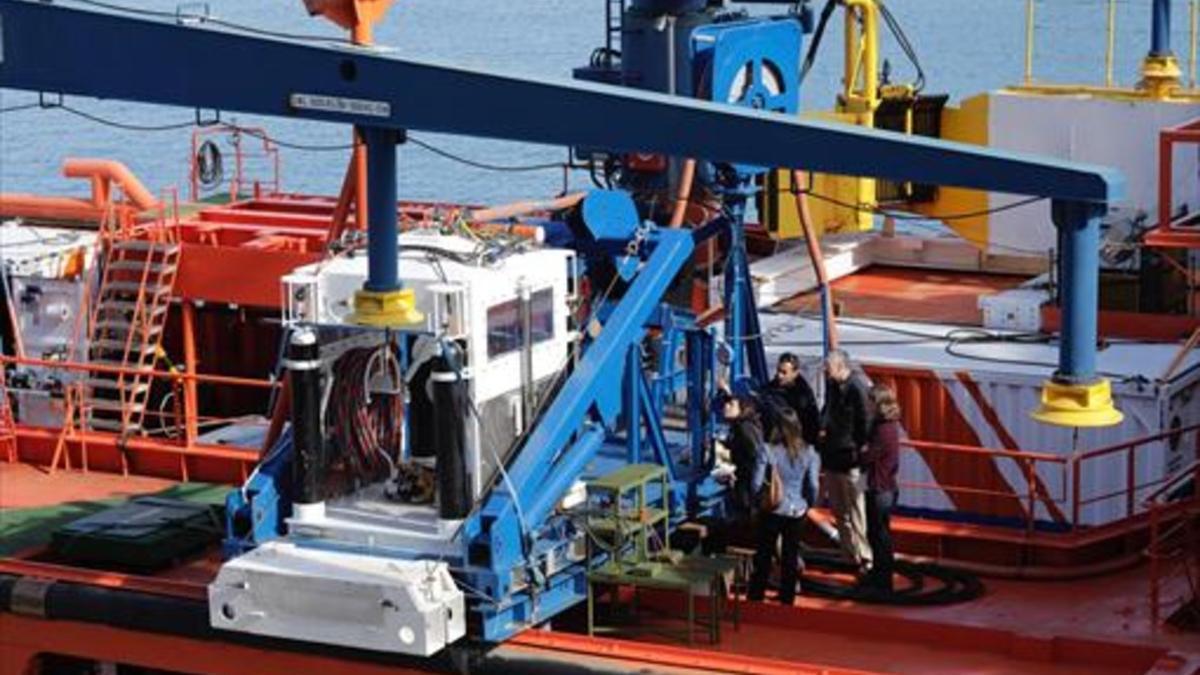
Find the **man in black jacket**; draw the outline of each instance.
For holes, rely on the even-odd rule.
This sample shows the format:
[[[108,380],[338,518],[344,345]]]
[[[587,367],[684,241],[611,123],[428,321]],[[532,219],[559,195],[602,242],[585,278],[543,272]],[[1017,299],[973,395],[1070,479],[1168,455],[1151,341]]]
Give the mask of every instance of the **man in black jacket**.
[[[831,350],[825,361],[826,385],[824,405],[821,411],[821,427],[818,448],[820,453],[831,506],[837,521],[840,547],[844,558],[853,563],[864,573],[870,568],[871,554],[867,536],[863,478],[860,466],[868,439],[869,424],[866,392],[853,376],[848,356],[844,350]]]
[[[816,447],[820,429],[819,411],[816,397],[811,387],[800,372],[798,359],[795,354],[788,352],[781,355],[778,360],[775,376],[766,389],[764,396],[767,406],[764,432],[768,438],[777,416],[776,409],[782,406],[790,407],[795,413],[801,424],[802,436],[806,443]]]

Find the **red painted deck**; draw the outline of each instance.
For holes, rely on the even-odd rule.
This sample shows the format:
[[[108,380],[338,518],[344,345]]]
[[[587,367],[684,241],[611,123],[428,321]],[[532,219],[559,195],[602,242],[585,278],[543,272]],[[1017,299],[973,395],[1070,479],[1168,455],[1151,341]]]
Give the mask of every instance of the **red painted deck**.
[[[1112,574],[1069,582],[986,581],[987,593],[975,602],[945,607],[884,607],[801,596],[796,607],[782,607],[773,603],[743,603],[742,630],[727,626],[717,650],[725,656],[703,656],[714,648],[697,647],[696,659],[712,658],[727,664],[743,658],[757,666],[741,672],[776,672],[779,662],[818,664],[824,670],[906,673],[1030,673],[1052,675],[1083,673],[1110,675],[1155,672],[1200,672],[1191,660],[1187,669],[1168,670],[1161,659],[1168,653],[1182,654],[1186,660],[1200,653],[1200,635],[1152,629],[1146,600],[1147,576],[1143,566]],[[104,474],[61,471],[51,475],[26,465],[0,464],[0,509],[49,506],[66,501],[84,501],[157,491],[174,484],[169,481]],[[208,555],[154,579],[132,577],[121,581],[119,574],[71,573],[70,580],[202,598],[204,586],[216,571],[216,558]],[[651,656],[665,647],[650,637],[631,641],[595,641],[595,649]],[[514,643],[529,648],[569,651],[580,648],[581,637],[564,636],[558,647],[551,636],[528,634]],[[0,564],[7,573],[32,573],[17,561]],[[40,574],[53,577],[55,571],[49,567]],[[660,597],[650,602],[672,602]]]
[[[1025,278],[1017,276],[915,269],[881,266],[873,266],[832,283],[835,306],[839,306],[842,316],[882,319],[896,319],[951,324],[980,325],[983,316],[978,306],[979,298],[1018,286]],[[819,300],[814,292],[784,301],[781,306],[788,311],[819,311]]]
[[[99,472],[57,471],[51,474],[45,469],[21,463],[0,463],[0,510],[50,507],[72,502],[87,502],[126,497],[160,491],[176,485],[176,481],[156,478]]]

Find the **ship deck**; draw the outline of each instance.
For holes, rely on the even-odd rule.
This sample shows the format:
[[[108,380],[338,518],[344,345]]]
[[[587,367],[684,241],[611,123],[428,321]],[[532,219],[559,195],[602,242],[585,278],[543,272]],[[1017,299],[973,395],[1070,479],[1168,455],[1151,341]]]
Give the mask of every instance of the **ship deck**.
[[[559,654],[587,651],[589,659],[611,654],[672,670],[680,669],[672,654],[688,653],[713,665],[742,663],[744,672],[766,672],[791,664],[802,673],[801,663],[811,665],[814,672],[979,673],[1095,673],[1200,672],[1200,634],[1153,627],[1149,616],[1146,568],[1141,565],[1105,575],[1060,582],[987,579],[985,595],[968,603],[936,607],[879,606],[801,596],[794,607],[743,602],[741,629],[727,627],[718,646],[697,646],[693,653],[661,638],[642,636],[632,639],[589,638],[579,634],[583,627],[581,612],[573,612],[555,621],[555,631],[528,631],[513,641],[515,648]],[[37,561],[55,563],[42,549],[53,527],[131,496],[157,493],[214,503],[227,487],[95,472],[59,471],[52,474],[27,464],[0,464],[0,555],[0,573],[40,573]],[[67,580],[200,599],[219,562],[216,551],[208,551],[152,578],[78,570]],[[673,597],[649,595],[645,605],[665,608],[678,600]],[[54,567],[43,567],[40,574],[55,577]],[[658,616],[647,621],[670,623]]]

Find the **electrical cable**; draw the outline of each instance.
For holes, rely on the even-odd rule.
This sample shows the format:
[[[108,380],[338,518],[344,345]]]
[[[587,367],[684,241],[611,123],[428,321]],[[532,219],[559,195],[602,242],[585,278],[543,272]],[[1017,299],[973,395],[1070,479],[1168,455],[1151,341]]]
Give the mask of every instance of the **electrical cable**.
[[[142,132],[156,132],[186,129],[196,125],[193,121],[155,125],[146,125],[116,121],[100,117],[82,110],[63,104],[56,104],[48,107],[52,109],[59,109],[87,120],[107,126],[123,130]]]
[[[808,189],[797,192],[815,199],[857,212],[881,215],[909,223],[914,226],[932,231],[941,232],[928,221],[938,221],[949,222],[993,215],[1044,201],[1049,198],[1036,196],[1022,199],[1002,205],[985,209],[949,214],[935,214],[925,215],[906,213],[864,204],[856,204],[818,193]],[[1045,255],[1048,251],[1018,247],[1000,243],[989,242],[987,246],[1017,253],[1033,255]]]
[[[152,132],[179,130],[202,125],[194,121],[149,125],[130,123],[100,116],[63,103],[48,105],[30,103],[0,109],[0,114],[41,108],[48,109],[59,109],[95,123],[127,131]],[[499,172],[528,172],[565,169],[569,166],[562,162],[521,165],[500,165],[472,159],[445,150],[433,144],[410,135],[407,140],[414,145],[443,158],[477,169]],[[314,152],[350,151],[357,146],[353,143],[323,144],[309,144],[286,140],[255,129],[241,126],[233,123],[220,122],[213,125],[267,141],[284,148]]]
[[[389,476],[397,462],[393,456],[401,448],[403,429],[403,398],[399,392],[401,377],[389,342],[377,347],[367,347],[349,350],[334,362],[332,368],[333,375],[330,391],[330,404],[325,413],[326,428],[330,430],[347,468],[358,481],[366,483]],[[381,396],[371,396],[370,387],[372,376],[380,371],[371,369],[382,359],[386,373],[396,385],[396,392]]]
[[[41,107],[41,104],[35,102],[33,103],[21,104],[0,108],[0,114],[22,111]]]
[[[823,8],[812,37],[799,76],[799,84],[803,83],[813,66],[828,23],[840,0],[828,0]]]
[[[919,94],[925,87],[925,76],[922,66],[915,50],[899,22],[891,12],[883,0],[875,0],[881,16],[896,40],[901,49],[915,69],[917,76],[913,86],[914,92]]]
[[[500,172],[528,172],[550,170],[560,170],[568,166],[562,162],[521,165],[504,165],[488,163],[470,159],[450,152],[410,135],[406,139],[412,144],[443,158],[471,167],[484,170]]]
[[[881,345],[939,342],[944,344],[944,350],[948,355],[962,359],[988,363],[1051,369],[1057,369],[1059,364],[1054,362],[973,354],[962,351],[962,347],[972,345],[1001,344],[1050,344],[1054,337],[1039,333],[1019,333],[1003,334],[981,329],[952,329],[943,334],[935,334],[839,317],[838,324],[899,335],[912,340],[907,342],[893,342],[877,341]],[[1108,371],[1095,371],[1099,375],[1120,382],[1136,381],[1142,377]],[[772,341],[774,346],[803,346],[800,342]],[[807,313],[799,313],[802,317],[817,320],[817,316]],[[1140,344],[1145,341],[1124,341],[1121,343]],[[875,341],[869,341],[863,344],[870,344]]]
[[[948,214],[937,214],[925,215],[905,213],[863,204],[856,204],[818,193],[811,190],[799,190],[800,193],[831,204],[860,212],[889,216],[898,220],[911,221],[954,221],[992,215],[1035,203],[1048,200],[1047,197],[1036,196],[1023,199],[996,207],[971,211]]]

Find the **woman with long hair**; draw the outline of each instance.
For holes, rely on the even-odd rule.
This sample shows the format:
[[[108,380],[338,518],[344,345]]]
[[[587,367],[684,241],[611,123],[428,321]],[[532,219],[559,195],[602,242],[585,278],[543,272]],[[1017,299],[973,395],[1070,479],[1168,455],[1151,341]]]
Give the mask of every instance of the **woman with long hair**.
[[[890,515],[898,496],[897,476],[899,465],[900,418],[901,410],[894,390],[884,385],[876,385],[869,391],[869,399],[874,410],[872,427],[865,460],[868,487],[866,495],[867,535],[872,554],[872,567],[863,582],[864,586],[890,593],[893,589],[894,552],[890,529]]]
[[[758,525],[758,539],[748,597],[752,600],[763,600],[777,542],[782,538],[781,581],[778,598],[782,604],[792,604],[796,591],[801,529],[809,507],[815,502],[818,492],[820,461],[817,454],[805,440],[800,421],[794,410],[787,408],[781,410],[769,444],[762,446],[755,471],[754,488],[760,496],[762,509]]]
[[[731,460],[735,468],[734,481],[730,499],[732,515],[738,519],[747,520],[752,512],[754,491],[752,486],[759,448],[762,443],[762,427],[754,399],[748,396],[729,396],[723,407],[723,415],[729,427],[729,433],[724,442],[725,446],[730,450]]]

